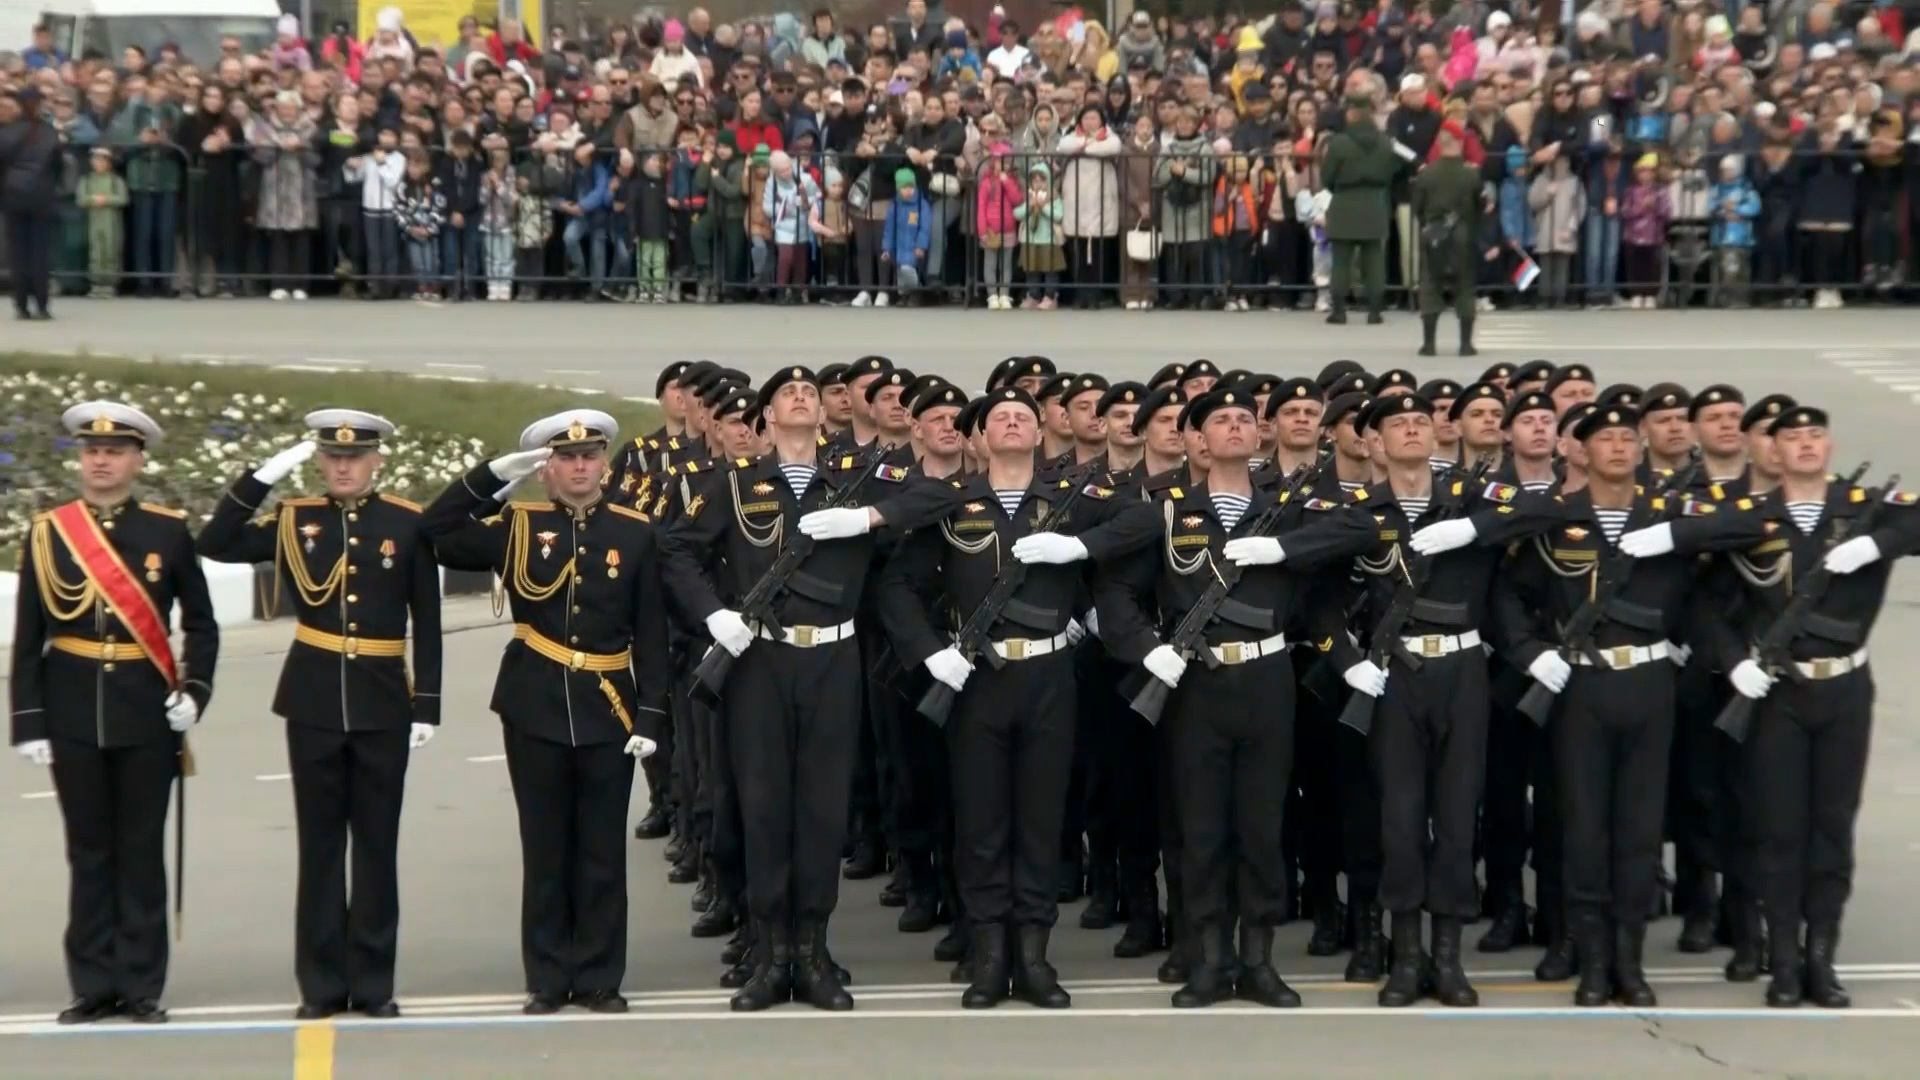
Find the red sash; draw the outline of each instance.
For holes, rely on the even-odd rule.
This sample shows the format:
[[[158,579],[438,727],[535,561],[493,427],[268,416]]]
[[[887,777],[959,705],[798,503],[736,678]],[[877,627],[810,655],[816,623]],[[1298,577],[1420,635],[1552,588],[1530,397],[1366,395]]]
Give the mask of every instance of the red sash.
[[[77,500],[51,510],[50,521],[84,573],[130,633],[148,659],[165,678],[170,689],[179,689],[179,679],[168,627],[150,596],[109,541],[84,503]]]

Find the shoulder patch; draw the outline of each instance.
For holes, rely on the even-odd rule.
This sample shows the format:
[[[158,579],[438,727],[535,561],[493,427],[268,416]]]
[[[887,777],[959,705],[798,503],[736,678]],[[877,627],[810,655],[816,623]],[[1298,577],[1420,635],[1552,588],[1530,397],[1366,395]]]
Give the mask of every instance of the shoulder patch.
[[[645,436],[637,436],[634,440],[634,444],[636,448],[645,449],[657,449],[660,444],[657,438]]]
[[[668,448],[671,450],[677,450],[681,449],[681,445],[679,439],[676,437],[671,437],[668,441]]]
[[[665,474],[670,477],[674,477],[678,475],[679,471],[679,465],[668,465],[665,471]]]
[[[1736,500],[1735,505],[1737,509],[1744,510],[1752,510],[1755,504],[1751,498],[1747,497],[1743,497]]]
[[[1363,502],[1369,498],[1369,493],[1365,487],[1355,488],[1350,497],[1353,502]]]
[[[746,457],[735,458],[733,463],[736,468],[744,468],[749,466],[753,463],[753,459]]]
[[[1856,486],[1849,491],[1848,500],[1851,503],[1861,503],[1865,501],[1867,492],[1864,489]]]
[[[304,507],[319,506],[327,500],[321,496],[297,496],[281,499],[279,505],[293,507]]]
[[[1709,493],[1716,501],[1725,499],[1725,493],[1723,485],[1718,483],[1714,483],[1709,486]]]
[[[1107,499],[1112,497],[1115,491],[1111,488],[1088,483],[1082,490],[1082,494],[1095,499]]]
[[[1464,485],[1464,481],[1455,480],[1451,487],[1451,495],[1458,496],[1462,494]]]
[[[1885,500],[1888,504],[1902,506],[1910,506],[1920,501],[1920,493],[1908,491],[1894,491],[1887,494]]]
[[[1184,497],[1183,490],[1177,486],[1173,486],[1168,489],[1169,496],[1174,499],[1180,499]]]
[[[1520,490],[1517,485],[1495,482],[1489,482],[1482,491],[1482,497],[1488,501],[1499,503],[1510,503],[1516,498]]]
[[[1664,511],[1666,508],[1666,500],[1664,496],[1655,496],[1650,501],[1651,508],[1655,511]]]
[[[187,512],[182,509],[177,509],[154,503],[144,501],[139,503],[141,509],[157,514],[183,520],[187,517]]]
[[[685,463],[685,471],[690,474],[697,474],[700,470],[699,463],[690,461]]]
[[[424,512],[421,505],[413,501],[388,493],[381,493],[379,497],[382,501],[396,505],[416,513]]]
[[[606,507],[610,512],[644,522],[651,522],[651,516],[639,510],[615,503],[608,503]]]
[[[959,489],[965,486],[965,482],[961,479],[954,479],[950,481],[952,488]]]
[[[909,467],[883,464],[876,467],[875,478],[889,482],[900,482],[906,479],[910,472]]]
[[[829,444],[829,439],[823,434],[817,436],[817,446],[824,447]]]
[[[554,509],[554,503],[550,500],[530,500],[526,501],[515,501],[508,504],[511,508],[525,512],[542,511],[550,511]]]

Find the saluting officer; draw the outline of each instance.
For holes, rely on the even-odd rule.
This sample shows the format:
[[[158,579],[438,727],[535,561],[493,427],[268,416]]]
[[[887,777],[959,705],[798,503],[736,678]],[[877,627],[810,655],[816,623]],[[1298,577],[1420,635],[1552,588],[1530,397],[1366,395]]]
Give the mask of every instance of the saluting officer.
[[[50,765],[63,819],[71,878],[64,950],[74,1001],[58,1018],[61,1024],[88,1023],[118,1014],[139,1023],[165,1022],[160,1004],[168,963],[164,838],[170,785],[186,771],[185,733],[198,719],[210,699],[220,634],[183,511],[131,499],[131,489],[146,460],[145,448],[163,438],[161,428],[140,410],[118,403],[92,400],[65,410],[62,426],[79,441],[80,498],[34,515],[22,553],[11,672],[11,744],[31,764]],[[176,603],[185,640],[184,654],[176,661],[168,636]]]
[[[426,511],[423,527],[444,566],[497,573],[507,589],[515,631],[502,659],[491,706],[502,719],[507,761],[519,817],[523,864],[522,955],[528,992],[524,1012],[550,1015],[571,1002],[600,1013],[624,1012],[628,1004],[619,991],[626,964],[627,914],[625,824],[636,758],[651,753],[663,725],[668,685],[665,611],[654,528],[648,514],[602,499],[600,483],[618,424],[604,412],[582,408],[539,419],[522,431],[519,450],[476,466],[442,493]],[[548,498],[507,503],[515,483],[540,472]]]
[[[291,591],[298,622],[273,703],[273,712],[285,720],[299,840],[295,973],[302,1001],[295,1018],[313,1021],[353,1008],[380,1019],[399,1015],[393,992],[399,909],[397,858],[401,809],[410,751],[428,743],[440,723],[442,660],[440,582],[431,547],[420,530],[420,506],[375,489],[383,444],[395,427],[381,416],[350,409],[325,409],[304,417],[312,435],[235,481],[199,535],[195,546],[205,559],[240,564],[275,563],[276,612],[283,585]],[[267,509],[270,489],[317,453],[327,496],[285,498]],[[410,677],[405,656],[411,619],[414,667]],[[348,893],[348,837],[352,847],[351,899]]]
[[[755,924],[755,974],[732,1000],[735,1010],[760,1010],[795,996],[823,1009],[846,1010],[853,1004],[826,951],[827,922],[837,903],[838,867],[859,730],[863,665],[854,630],[877,527],[903,531],[934,521],[953,499],[949,483],[910,478],[910,468],[874,465],[877,491],[856,493],[864,506],[820,507],[860,477],[866,458],[852,453],[817,457],[821,406],[817,379],[808,368],[784,368],[763,386],[759,398],[774,451],[758,460],[736,460],[711,500],[695,496],[664,537],[667,582],[679,607],[704,624],[715,643],[738,659],[721,690],[723,723],[741,805],[749,912]],[[817,544],[776,599],[777,627],[752,625],[734,608],[792,541],[789,524]]]

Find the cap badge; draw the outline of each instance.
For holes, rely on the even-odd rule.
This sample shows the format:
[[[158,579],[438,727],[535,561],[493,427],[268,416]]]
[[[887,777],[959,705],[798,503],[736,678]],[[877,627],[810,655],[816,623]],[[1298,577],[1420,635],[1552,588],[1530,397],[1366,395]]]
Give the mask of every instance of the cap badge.
[[[101,433],[111,433],[114,429],[113,421],[104,414],[95,416],[89,427],[92,432]]]
[[[338,427],[335,433],[335,438],[337,442],[344,443],[353,443],[356,438],[356,432],[349,426],[342,425]]]
[[[583,423],[576,419],[569,424],[565,436],[571,441],[579,441],[587,439],[587,429]]]

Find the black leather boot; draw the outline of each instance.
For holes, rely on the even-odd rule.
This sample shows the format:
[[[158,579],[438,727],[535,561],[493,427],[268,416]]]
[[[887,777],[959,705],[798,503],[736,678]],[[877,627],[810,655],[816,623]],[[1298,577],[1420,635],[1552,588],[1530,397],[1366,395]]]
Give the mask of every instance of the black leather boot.
[[[1756,981],[1763,968],[1766,954],[1766,940],[1763,921],[1757,902],[1741,897],[1734,897],[1729,904],[1725,921],[1730,934],[1733,953],[1725,966],[1725,976],[1728,982],[1741,983]]]
[[[1460,319],[1460,340],[1458,356],[1469,357],[1478,355],[1477,350],[1473,344],[1472,335],[1475,319],[1471,316]]]
[[[1657,1006],[1657,998],[1646,977],[1643,960],[1646,924],[1637,922],[1621,922],[1614,925],[1613,981],[1616,998],[1621,1004],[1636,1008],[1651,1008]]]
[[[1578,958],[1580,980],[1575,990],[1574,1004],[1581,1007],[1601,1007],[1611,1003],[1611,978],[1612,962],[1608,920],[1597,911],[1582,911],[1572,917],[1572,932]]]
[[[926,933],[938,924],[940,900],[938,879],[935,874],[932,856],[927,853],[902,853],[900,857],[906,867],[908,882],[904,906],[897,922],[898,931],[905,933]]]
[[[1274,933],[1272,927],[1243,925],[1241,929],[1239,947],[1240,969],[1234,995],[1237,999],[1250,1001],[1273,1008],[1299,1008],[1302,1002],[1299,994],[1286,984],[1272,964],[1271,956]]]
[[[1330,875],[1323,879],[1310,880],[1307,885],[1307,895],[1312,907],[1312,930],[1306,950],[1308,956],[1322,957],[1336,955],[1341,951],[1346,923],[1346,910],[1339,897],[1337,881]]]
[[[1163,947],[1162,932],[1162,917],[1159,907],[1158,885],[1150,874],[1143,881],[1133,880],[1127,881],[1126,902],[1128,914],[1125,930],[1113,947],[1112,953],[1115,958],[1127,959],[1144,957]]]
[[[1004,924],[993,922],[973,927],[969,934],[971,946],[966,967],[969,977],[968,985],[961,997],[961,1007],[969,1009],[992,1008],[1010,995],[1011,966]]]
[[[736,1012],[750,1012],[763,1011],[792,999],[792,942],[790,930],[783,922],[756,922],[751,957],[753,962],[752,973],[730,1000],[730,1009]]]
[[[1451,1007],[1475,1007],[1479,1002],[1477,991],[1472,987],[1462,967],[1461,950],[1462,925],[1458,919],[1436,916],[1433,920],[1433,967],[1435,996],[1444,1005]]]
[[[697,913],[704,912],[712,906],[715,898],[715,874],[711,860],[702,859],[699,866],[696,887],[690,899],[690,910]]]
[[[828,952],[826,943],[827,925],[824,920],[803,920],[795,926],[792,968],[792,998],[826,1011],[848,1011],[854,1008],[854,1000],[844,987]]]
[[[1714,946],[1719,899],[1715,873],[1709,868],[1690,865],[1675,895],[1676,902],[1680,902],[1683,924],[1677,943],[1678,952],[1689,954],[1708,953]]]
[[[933,959],[938,962],[947,963],[964,960],[968,956],[970,949],[970,926],[966,919],[956,915],[949,924],[945,933],[935,945],[933,951]]]
[[[1398,1008],[1413,1005],[1421,996],[1425,973],[1422,939],[1423,930],[1421,912],[1395,913],[1391,917],[1391,963],[1386,982],[1379,991],[1378,1002],[1381,1007]]]
[[[884,867],[885,852],[875,829],[862,817],[858,823],[852,851],[842,868],[842,877],[847,880],[868,880],[878,875]]]
[[[1797,1008],[1804,999],[1803,959],[1800,940],[1800,925],[1797,921],[1769,918],[1767,924],[1770,941],[1770,956],[1771,978],[1766,994],[1766,1005],[1777,1008]]]
[[[1084,846],[1076,839],[1062,854],[1058,872],[1057,902],[1063,904],[1075,902],[1085,896],[1085,875],[1086,871]]]
[[[1169,985],[1182,985],[1187,982],[1193,966],[1188,954],[1189,940],[1188,932],[1170,910],[1165,923],[1165,940],[1167,944],[1167,955],[1155,973],[1158,982]]]
[[[1561,982],[1572,978],[1580,969],[1579,955],[1571,924],[1559,890],[1549,880],[1541,879],[1537,887],[1538,906],[1534,929],[1534,941],[1547,947],[1534,971],[1535,980],[1543,982]]]
[[[1375,983],[1384,975],[1386,954],[1385,939],[1381,924],[1382,913],[1377,904],[1369,903],[1350,908],[1353,923],[1353,950],[1344,974],[1344,981],[1351,983]]]
[[[702,864],[700,844],[690,841],[682,845],[677,856],[672,862],[667,875],[668,881],[673,884],[687,884],[696,882],[700,878]]]
[[[691,936],[703,939],[717,937],[731,933],[736,929],[739,921],[735,906],[730,898],[722,894],[714,896],[712,902],[694,921],[690,930]]]
[[[1527,911],[1523,891],[1517,887],[1504,887],[1498,890],[1490,889],[1491,905],[1491,923],[1476,945],[1477,951],[1484,953],[1504,953],[1527,940]]]
[[[883,886],[878,898],[879,904],[884,907],[904,907],[912,887],[911,866],[908,859],[902,854],[897,853],[892,857],[890,875],[887,884]]]
[[[664,802],[656,797],[650,804],[649,812],[634,827],[634,838],[644,840],[654,840],[664,838],[672,831],[674,816],[672,812]]]
[[[682,832],[676,831],[670,835],[667,843],[662,847],[662,859],[671,864],[678,864],[683,861],[690,842]]]
[[[1089,863],[1087,903],[1078,920],[1081,929],[1098,930],[1110,928],[1116,921],[1120,904],[1116,866],[1110,858],[1095,857]]]
[[[1226,976],[1226,952],[1224,936],[1215,925],[1181,927],[1191,963],[1187,983],[1171,996],[1172,1007],[1185,1009],[1210,1006],[1229,997],[1233,986]]]
[[[721,963],[730,965],[738,963],[752,943],[754,930],[753,924],[745,915],[744,898],[737,898],[733,904],[738,915],[733,933],[721,954]]]
[[[1439,319],[1438,314],[1421,314],[1423,342],[1418,351],[1418,355],[1425,357],[1431,357],[1437,355],[1437,330]]]
[[[1012,975],[1013,995],[1039,1009],[1065,1009],[1071,1006],[1071,996],[1060,986],[1057,972],[1047,957],[1050,934],[1049,927],[1026,925],[1017,928],[1017,957]]]
[[[1838,979],[1835,969],[1835,956],[1840,932],[1838,921],[1824,921],[1808,925],[1805,970],[1805,997],[1819,1008],[1842,1009],[1850,1007],[1850,996]]]

